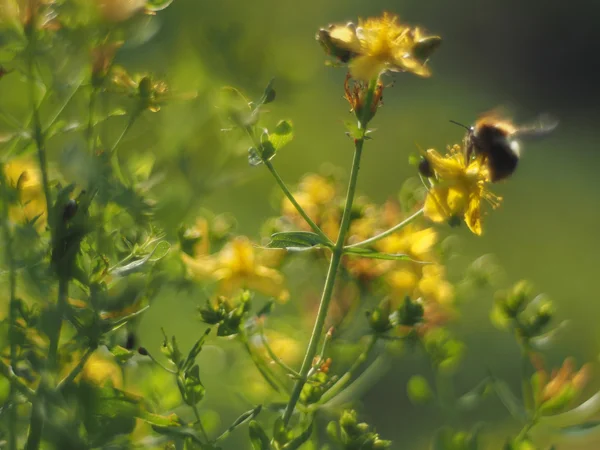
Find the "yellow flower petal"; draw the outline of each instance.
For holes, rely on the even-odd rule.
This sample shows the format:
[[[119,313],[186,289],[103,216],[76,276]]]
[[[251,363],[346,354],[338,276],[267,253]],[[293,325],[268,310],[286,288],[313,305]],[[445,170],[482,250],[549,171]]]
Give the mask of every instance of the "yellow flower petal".
[[[450,218],[450,214],[446,206],[448,194],[448,188],[443,186],[438,185],[430,189],[425,201],[424,208],[424,216],[437,223],[445,222]]]

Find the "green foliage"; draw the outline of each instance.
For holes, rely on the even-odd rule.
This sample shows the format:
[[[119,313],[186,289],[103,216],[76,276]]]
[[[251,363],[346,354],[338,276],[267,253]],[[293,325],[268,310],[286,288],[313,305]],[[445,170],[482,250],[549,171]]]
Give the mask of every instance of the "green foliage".
[[[144,46],[158,32],[162,11],[183,1],[58,0],[40,1],[0,0],[0,231],[3,299],[0,328],[0,446],[9,450],[124,448],[224,450],[228,448],[262,450],[330,449],[373,450],[404,446],[404,421],[398,422],[398,443],[385,440],[352,409],[403,349],[430,363],[410,377],[405,388],[411,403],[440,409],[427,424],[432,450],[477,450],[485,427],[464,428],[462,413],[474,413],[493,392],[517,425],[503,437],[506,450],[534,450],[538,431],[566,440],[599,435],[600,393],[572,408],[590,376],[587,363],[577,369],[569,357],[558,370],[547,370],[543,355],[564,326],[550,327],[556,312],[551,302],[524,281],[496,294],[492,321],[514,338],[521,354],[521,393],[490,370],[486,377],[466,393],[456,396],[455,376],[468,349],[459,330],[451,330],[466,297],[488,296],[499,269],[485,255],[468,266],[461,282],[455,274],[463,270],[454,247],[440,242],[433,223],[457,225],[465,221],[469,230],[481,235],[482,199],[497,206],[501,200],[490,192],[492,161],[470,134],[459,136],[475,153],[453,146],[444,157],[431,150],[409,159],[415,176],[381,206],[359,194],[359,170],[375,129],[369,128],[383,104],[384,76],[430,76],[429,59],[440,46],[441,37],[424,35],[423,28],[403,24],[393,15],[319,29],[316,39],[349,72],[342,90],[355,119],[342,122],[355,150],[346,187],[339,185],[344,176],[325,164],[321,174],[309,174],[291,189],[275,167],[275,156],[285,157],[297,133],[292,120],[271,117],[280,107],[272,78],[256,101],[232,86],[216,94],[210,88],[219,75],[206,54],[199,55],[207,73],[181,57],[196,43],[168,38]],[[246,166],[262,166],[285,198],[265,227],[271,240],[239,236],[235,217],[206,210],[260,171]],[[187,342],[189,323],[170,323],[171,315],[162,313],[166,299],[169,309],[185,310],[188,300],[200,303],[199,320],[212,328],[193,329],[194,341]],[[257,25],[252,24],[202,30],[207,41],[245,41]],[[177,335],[164,332],[160,352],[154,352],[159,327],[144,322],[148,312]],[[439,427],[436,416],[452,418],[459,428]],[[264,195],[252,195],[247,209],[259,208]],[[406,407],[389,392],[389,409]],[[316,104],[310,114],[322,117],[323,104]],[[198,79],[198,91],[180,92]],[[280,22],[264,17],[270,31]],[[144,62],[150,71],[130,73]],[[181,61],[166,57],[173,47]],[[235,69],[243,78],[253,78],[240,67]],[[277,83],[287,90],[289,78]],[[240,219],[242,231],[252,227]],[[157,77],[156,70],[173,82]]]

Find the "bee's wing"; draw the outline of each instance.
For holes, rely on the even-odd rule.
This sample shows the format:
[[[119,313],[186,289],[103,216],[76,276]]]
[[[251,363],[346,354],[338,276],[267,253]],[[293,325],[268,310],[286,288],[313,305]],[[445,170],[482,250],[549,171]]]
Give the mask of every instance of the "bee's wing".
[[[559,122],[556,118],[548,114],[542,114],[533,122],[519,127],[513,134],[514,137],[518,139],[524,139],[529,140],[545,136],[553,131],[558,126]]]

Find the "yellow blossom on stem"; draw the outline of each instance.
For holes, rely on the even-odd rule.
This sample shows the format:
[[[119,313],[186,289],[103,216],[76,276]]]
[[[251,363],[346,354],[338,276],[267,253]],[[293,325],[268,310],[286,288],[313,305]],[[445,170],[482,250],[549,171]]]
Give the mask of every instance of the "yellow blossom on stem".
[[[441,43],[441,38],[434,36],[426,36],[421,28],[415,28],[399,23],[397,16],[385,12],[380,18],[359,19],[358,27],[351,23],[344,25],[332,25],[325,29],[321,29],[317,35],[317,39],[328,53],[344,62],[349,62],[350,71],[353,78],[367,82],[376,78],[385,71],[400,72],[410,72],[423,77],[430,77],[430,71],[426,64],[428,58]]]
[[[271,296],[282,302],[288,301],[289,293],[285,287],[285,281],[283,275],[278,271],[264,265],[258,256],[255,248],[249,239],[240,236],[235,238],[226,244],[219,253],[212,255],[199,255],[194,258],[182,252],[181,257],[190,275],[199,280],[214,280],[218,283],[217,294],[227,297],[231,296],[242,289],[247,289]]]
[[[457,216],[463,216],[465,222],[471,231],[478,235],[482,235],[482,222],[481,203],[484,199],[495,208],[500,204],[501,198],[487,190],[487,184],[491,181],[488,167],[480,157],[467,161],[459,145],[454,145],[444,157],[432,148],[426,152],[426,157],[434,172],[436,178],[435,183],[428,193],[424,207],[424,215],[434,222],[446,222]]]

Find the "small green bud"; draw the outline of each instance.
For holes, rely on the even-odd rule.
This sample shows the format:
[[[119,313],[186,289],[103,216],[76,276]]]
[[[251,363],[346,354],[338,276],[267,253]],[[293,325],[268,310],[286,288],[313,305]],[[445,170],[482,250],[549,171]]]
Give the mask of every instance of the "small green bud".
[[[398,319],[400,325],[408,326],[412,327],[421,322],[422,322],[424,312],[423,307],[419,302],[414,302],[407,296],[402,304],[398,310]]]
[[[381,440],[377,439],[374,443],[372,447],[373,450],[382,450],[386,449],[391,448],[392,442],[392,441],[385,440]]]
[[[377,334],[381,334],[385,333],[390,330],[393,326],[390,320],[390,315],[391,307],[390,300],[386,298],[380,302],[379,306],[374,309],[368,316],[371,329]]]

